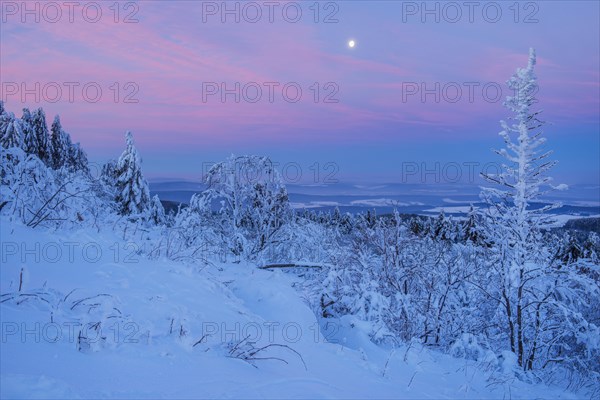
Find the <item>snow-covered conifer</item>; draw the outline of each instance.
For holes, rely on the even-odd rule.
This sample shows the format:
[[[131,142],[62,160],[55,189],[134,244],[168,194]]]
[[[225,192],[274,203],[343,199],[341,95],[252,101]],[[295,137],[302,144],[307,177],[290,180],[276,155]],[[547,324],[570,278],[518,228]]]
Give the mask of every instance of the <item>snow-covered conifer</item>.
[[[58,169],[64,166],[68,166],[70,158],[72,144],[70,137],[63,129],[60,121],[60,117],[56,115],[51,128],[51,156],[54,169]]]
[[[126,148],[120,157],[117,164],[117,171],[118,177],[116,183],[116,200],[120,207],[121,213],[125,215],[139,215],[148,211],[150,206],[150,198],[148,182],[144,179],[141,168],[141,162],[135,147],[132,134],[128,131],[126,134]]]
[[[22,118],[21,117],[22,124],[24,144],[24,149],[27,154],[32,154],[38,157],[38,150],[39,146],[38,139],[33,128],[33,119],[30,111],[28,108],[24,108]]]
[[[483,174],[484,178],[498,187],[483,189],[482,197],[488,203],[485,225],[485,235],[493,242],[489,259],[489,279],[496,284],[486,286],[486,291],[491,298],[498,300],[498,325],[504,328],[500,330],[511,351],[515,353],[518,365],[525,370],[546,366],[548,361],[558,359],[565,360],[574,347],[575,343],[587,340],[586,336],[598,331],[597,327],[584,319],[582,295],[598,290],[597,285],[583,283],[583,277],[552,265],[548,248],[541,239],[541,230],[552,218],[546,212],[559,206],[555,202],[541,207],[533,205],[549,189],[551,180],[546,173],[556,163],[549,159],[551,152],[542,149],[545,141],[541,136],[544,123],[539,118],[541,112],[530,109],[536,102],[535,95],[538,85],[534,70],[536,63],[535,51],[531,48],[527,67],[517,71],[507,83],[514,95],[508,97],[504,104],[514,115],[511,123],[501,122],[503,130],[500,134],[506,147],[495,152],[506,159],[500,174]]]
[[[0,145],[6,149],[14,147],[23,148],[23,129],[21,121],[15,117],[12,112],[2,114],[0,125],[4,130],[0,133]]]
[[[47,166],[52,166],[50,134],[49,133],[44,110],[39,108],[33,112],[31,124],[36,138],[35,142],[37,142],[37,155]]]
[[[165,211],[163,206],[158,196],[159,195],[153,195],[151,202],[151,206],[149,214],[149,217],[151,221],[158,225],[164,223],[166,219]]]
[[[88,161],[87,156],[85,152],[81,147],[80,143],[76,143],[71,145],[68,162],[69,167],[76,171],[88,171]]]

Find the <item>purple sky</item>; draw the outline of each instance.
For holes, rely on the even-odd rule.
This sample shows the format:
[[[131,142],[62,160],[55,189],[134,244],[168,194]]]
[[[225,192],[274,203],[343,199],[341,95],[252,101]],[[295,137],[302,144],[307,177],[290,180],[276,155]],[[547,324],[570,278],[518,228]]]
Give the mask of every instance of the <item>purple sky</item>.
[[[264,153],[280,163],[293,162],[304,172],[303,180],[313,179],[315,161],[321,170],[328,161],[336,164],[336,178],[346,181],[401,181],[403,165],[410,162],[433,169],[437,163],[499,162],[489,149],[501,146],[498,121],[509,116],[501,101],[493,101],[499,84],[507,95],[505,82],[517,67],[525,67],[529,46],[537,48],[540,108],[544,110],[548,143],[560,163],[552,173],[560,182],[598,184],[600,175],[600,92],[599,3],[595,1],[548,1],[519,3],[518,14],[513,2],[476,2],[471,10],[458,1],[461,17],[453,23],[458,8],[428,1],[427,8],[440,10],[438,14],[423,14],[423,2],[364,1],[320,2],[318,17],[313,1],[292,3],[274,2],[271,22],[267,4],[259,3],[262,14],[257,23],[247,22],[255,17],[257,8],[240,3],[239,24],[233,14],[222,14],[223,2],[169,1],[121,2],[118,17],[112,2],[101,2],[101,17],[92,6],[83,11],[84,1],[74,8],[71,23],[68,6],[61,5],[61,18],[44,2],[27,2],[32,14],[25,14],[21,2],[2,1],[0,77],[7,108],[19,115],[21,107],[44,107],[50,118],[59,112],[65,129],[84,146],[91,160],[101,162],[119,155],[124,146],[124,130],[132,130],[149,178],[198,178],[204,163],[218,161],[231,154]],[[213,83],[233,88],[251,83],[237,104],[233,93],[224,98],[202,91]],[[448,91],[436,102],[435,95],[407,94],[407,90],[423,84],[432,89],[437,82]],[[303,90],[299,102],[289,103],[282,94],[282,86],[292,81]],[[97,103],[85,98],[81,88],[88,83],[90,97],[96,96],[92,81],[103,90]],[[38,103],[31,93],[22,98],[22,84],[31,89],[40,84]],[[272,103],[269,99],[268,82],[277,82]],[[78,82],[71,100],[66,82]],[[252,104],[256,86],[262,87],[262,97]],[[297,4],[303,12],[299,22],[293,23]],[[52,103],[57,85],[63,87],[58,101]],[[123,98],[130,93],[137,103],[126,103]],[[453,104],[457,85],[463,93]],[[319,89],[319,102],[315,102],[315,81]],[[357,40],[354,49],[347,46],[349,39]],[[338,103],[323,102],[328,94]],[[123,23],[128,15],[138,23]],[[286,94],[296,96],[293,86]],[[473,85],[472,100],[467,85]],[[113,99],[118,86],[119,100]],[[40,22],[35,21],[37,6]],[[227,3],[232,10],[236,2]]]

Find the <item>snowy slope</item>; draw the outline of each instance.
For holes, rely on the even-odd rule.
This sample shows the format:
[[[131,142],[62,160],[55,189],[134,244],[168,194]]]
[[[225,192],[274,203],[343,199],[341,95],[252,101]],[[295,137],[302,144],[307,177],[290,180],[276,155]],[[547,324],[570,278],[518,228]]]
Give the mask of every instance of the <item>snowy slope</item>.
[[[206,266],[190,265],[165,259],[151,260],[134,252],[144,241],[126,241],[106,228],[101,234],[91,230],[55,232],[25,228],[3,218],[1,222],[1,313],[2,333],[0,365],[0,393],[2,398],[102,398],[107,397],[130,398],[282,398],[571,398],[576,396],[559,389],[523,383],[486,364],[444,355],[415,345],[389,349],[373,345],[361,328],[361,322],[350,319],[319,321],[294,285],[300,278],[278,271],[259,270],[250,265],[214,263]],[[250,357],[260,359],[245,361],[235,357],[265,346],[270,346]],[[245,341],[245,337],[257,343],[251,346]]]

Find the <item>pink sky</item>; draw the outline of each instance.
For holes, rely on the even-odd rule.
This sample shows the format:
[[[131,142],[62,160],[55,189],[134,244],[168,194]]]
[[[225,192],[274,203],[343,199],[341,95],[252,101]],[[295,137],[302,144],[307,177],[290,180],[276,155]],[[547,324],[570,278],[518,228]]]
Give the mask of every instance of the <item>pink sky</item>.
[[[403,24],[400,2],[338,2],[337,24],[314,23],[307,3],[303,3],[304,18],[296,24],[277,18],[273,24],[264,19],[257,24],[225,22],[213,15],[203,24],[202,2],[167,1],[141,1],[134,16],[139,23],[115,23],[109,3],[102,3],[103,17],[96,23],[87,23],[77,11],[72,24],[65,15],[58,23],[21,21],[21,9],[15,13],[3,3],[0,67],[3,99],[8,109],[20,114],[21,107],[44,107],[49,115],[59,113],[65,127],[94,159],[119,155],[125,130],[132,130],[152,174],[164,166],[158,157],[161,152],[211,154],[248,151],[258,149],[276,154],[294,147],[309,149],[315,144],[329,149],[341,144],[348,149],[338,162],[348,164],[368,140],[370,146],[387,154],[390,145],[438,143],[451,140],[473,142],[488,134],[490,145],[498,145],[498,120],[508,116],[500,102],[487,103],[478,89],[473,102],[466,101],[466,91],[458,103],[435,102],[432,95],[423,102],[418,94],[402,102],[402,89],[409,82],[427,85],[470,82],[503,84],[517,67],[525,65],[529,45],[537,48],[540,105],[558,138],[574,134],[590,146],[598,144],[599,77],[598,4],[594,2],[539,2],[538,24],[515,23],[511,14],[494,24],[477,17],[475,22],[424,23],[414,18]],[[231,94],[224,103],[217,94],[202,102],[202,86],[208,82],[224,83],[229,87],[254,81],[261,86],[266,82],[297,82],[304,92],[300,102],[288,104],[277,90],[273,103],[267,100],[266,90],[258,103],[234,102]],[[95,81],[103,90],[100,102],[89,103],[76,88],[73,104],[68,101],[66,86],[60,101],[50,104],[45,97],[37,104],[31,94],[22,102],[21,93],[8,94],[6,89],[14,83],[31,88],[38,81],[42,87],[51,82],[77,82],[81,85]],[[335,82],[337,103],[322,103],[326,82]],[[126,82],[135,82],[137,104],[123,103]],[[589,166],[596,155],[593,177],[598,177],[597,153],[586,151]],[[318,81],[321,101],[315,104],[310,87]],[[118,103],[113,98],[115,82],[121,90]],[[562,156],[575,158],[578,149],[572,148]],[[353,50],[345,45],[351,37],[358,42]],[[122,1],[121,20],[129,10]],[[574,172],[582,166],[574,161],[573,167],[565,170]],[[299,156],[308,159],[310,152]]]

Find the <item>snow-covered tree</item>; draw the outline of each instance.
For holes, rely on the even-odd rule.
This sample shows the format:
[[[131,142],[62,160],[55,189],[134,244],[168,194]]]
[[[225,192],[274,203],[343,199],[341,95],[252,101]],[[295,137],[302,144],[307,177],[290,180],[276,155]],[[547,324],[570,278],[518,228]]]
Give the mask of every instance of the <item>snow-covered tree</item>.
[[[51,154],[52,152],[50,138],[44,110],[39,108],[33,112],[32,117],[31,125],[35,135],[36,136],[35,143],[37,143],[37,155],[47,166],[52,166],[52,158]]]
[[[64,166],[68,166],[71,157],[72,145],[70,137],[63,129],[60,121],[60,117],[56,115],[51,128],[51,157],[54,169],[58,169]]]
[[[24,107],[22,118],[21,117],[23,131],[24,143],[24,149],[27,154],[32,154],[38,156],[38,151],[39,145],[37,136],[33,128],[33,118],[29,109]]]
[[[8,149],[1,149],[0,180],[1,202],[5,210],[9,210],[10,214],[22,220],[26,224],[57,190],[54,178],[50,170],[35,156],[29,156],[20,148],[13,147]]]
[[[287,192],[282,180],[272,163],[267,157],[254,156],[232,156],[224,162],[216,164],[211,168],[206,177],[207,190],[201,194],[202,199],[195,202],[210,208],[215,207],[219,210],[215,227],[233,254],[238,255],[244,254],[250,257],[255,257],[276,240],[286,222],[291,218],[291,212]]]
[[[4,132],[7,124],[9,120],[9,116],[7,111],[4,107],[4,103],[0,100],[0,137]]]
[[[582,295],[588,291],[597,292],[598,288],[591,282],[584,283],[581,277],[555,267],[551,264],[551,255],[541,239],[541,230],[552,218],[547,212],[559,204],[551,204],[540,207],[533,206],[550,186],[551,179],[546,174],[555,163],[549,159],[551,152],[542,150],[546,139],[541,138],[543,123],[539,118],[541,112],[530,110],[536,102],[535,95],[538,85],[534,70],[536,59],[535,51],[531,48],[527,67],[517,71],[507,83],[515,96],[509,96],[504,104],[514,115],[510,124],[503,121],[501,135],[506,147],[495,152],[506,159],[501,173],[482,175],[487,181],[496,184],[496,188],[485,188],[481,196],[487,203],[485,227],[485,235],[492,243],[489,260],[489,279],[495,284],[480,286],[490,298],[498,303],[497,315],[501,333],[515,354],[519,366],[524,370],[532,370],[537,364],[540,368],[548,363],[565,361],[573,343],[588,340],[589,336],[597,333],[597,328],[582,317]]]
[[[32,154],[26,154],[22,149],[14,147],[9,149],[0,148],[0,209],[30,227],[49,224],[55,226],[67,224],[79,224],[85,221],[92,223],[98,210],[106,210],[105,205],[98,198],[92,187],[92,183],[88,175],[68,173],[63,170],[56,171],[47,166],[36,156]]]
[[[2,127],[2,132],[0,132],[0,145],[6,149],[14,147],[23,148],[23,127],[21,122],[12,112],[6,113],[1,115],[0,127]]]
[[[166,219],[165,211],[163,206],[158,196],[159,195],[154,195],[151,201],[151,205],[149,213],[149,217],[152,222],[158,225],[165,223]]]
[[[119,176],[117,166],[117,160],[112,159],[105,163],[102,167],[100,177],[101,182],[105,185],[108,190],[114,190],[116,187],[116,183]]]
[[[81,147],[80,143],[72,144],[69,152],[68,165],[72,170],[77,171],[81,171],[88,172],[88,161],[87,156],[85,152]]]
[[[478,210],[472,205],[471,205],[467,214],[466,218],[460,226],[458,236],[461,242],[470,242],[477,245],[482,245],[484,240],[481,233],[481,219]]]
[[[437,218],[432,224],[431,228],[430,233],[434,239],[443,240],[455,240],[455,232],[452,231],[454,227],[450,218],[446,217],[444,212],[445,211],[441,210]]]
[[[132,134],[128,131],[125,136],[126,138],[126,148],[120,157],[117,164],[116,200],[120,207],[120,210],[123,215],[132,215],[139,216],[146,213],[150,207],[150,201],[149,186],[142,173],[141,162],[135,147]]]

